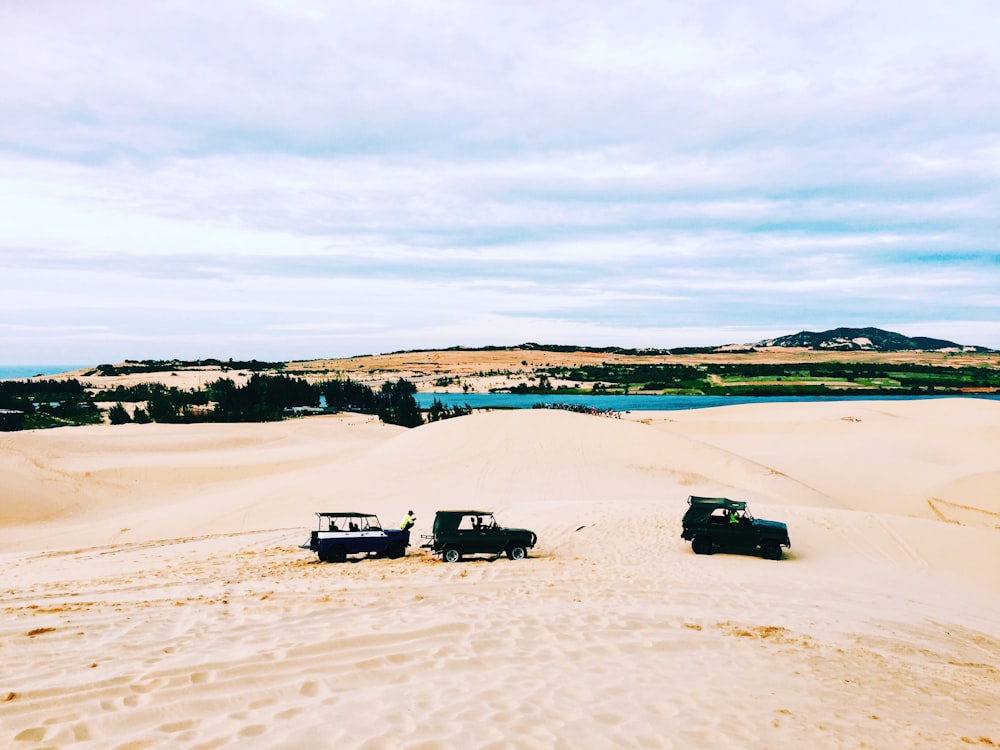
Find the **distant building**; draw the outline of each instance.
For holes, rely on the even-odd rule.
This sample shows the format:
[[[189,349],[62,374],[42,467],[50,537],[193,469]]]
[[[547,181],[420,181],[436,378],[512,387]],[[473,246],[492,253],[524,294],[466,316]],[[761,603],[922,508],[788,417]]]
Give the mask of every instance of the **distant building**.
[[[285,407],[283,411],[285,415],[294,416],[302,416],[328,413],[327,409],[321,407],[303,406],[298,406],[294,407]]]

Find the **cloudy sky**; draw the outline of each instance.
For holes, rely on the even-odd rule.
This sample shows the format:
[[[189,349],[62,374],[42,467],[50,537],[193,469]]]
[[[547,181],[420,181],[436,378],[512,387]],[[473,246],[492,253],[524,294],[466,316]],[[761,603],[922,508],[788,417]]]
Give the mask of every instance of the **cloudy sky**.
[[[436,347],[542,343],[665,347],[747,342],[798,331],[866,325],[1000,348],[1000,3],[995,0],[734,1],[446,0],[224,0],[175,2],[0,0],[0,363],[89,363],[164,357],[293,359]]]

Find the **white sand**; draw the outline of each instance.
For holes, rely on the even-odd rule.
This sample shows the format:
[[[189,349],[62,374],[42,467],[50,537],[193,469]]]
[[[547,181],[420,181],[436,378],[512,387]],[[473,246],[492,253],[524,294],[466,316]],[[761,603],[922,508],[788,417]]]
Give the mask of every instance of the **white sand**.
[[[268,425],[128,425],[0,434],[0,610],[0,747],[153,748],[949,748],[1000,746],[1000,402],[960,399],[933,402],[780,404],[630,415],[619,420],[546,410],[485,413],[405,431],[362,417],[319,417]],[[493,509],[501,522],[537,530],[540,543],[527,560],[445,564],[412,547],[407,558],[324,565],[300,548],[319,510],[364,510],[393,525],[409,507],[418,515],[416,534],[428,533],[435,509],[467,506]],[[696,556],[678,534],[688,494],[721,494],[748,501],[757,516],[787,521],[793,545],[782,562],[732,555]]]

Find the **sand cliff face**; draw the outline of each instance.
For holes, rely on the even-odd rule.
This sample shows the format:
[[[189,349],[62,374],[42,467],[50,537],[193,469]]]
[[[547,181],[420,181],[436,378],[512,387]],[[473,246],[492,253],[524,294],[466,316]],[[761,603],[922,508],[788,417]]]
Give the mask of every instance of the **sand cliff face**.
[[[935,402],[783,404],[635,415],[619,420],[548,410],[483,413],[405,431],[364,417],[320,417],[273,424],[104,426],[0,435],[0,555],[5,571],[0,600],[0,744],[15,747],[651,747],[955,747],[1000,744],[1000,407],[997,402],[960,399]],[[502,523],[535,529],[540,541],[527,560],[444,564],[413,547],[404,559],[324,565],[300,548],[319,510],[363,510],[394,526],[409,507],[418,515],[415,537],[429,532],[434,510],[472,505],[492,509]],[[696,556],[678,534],[688,494],[724,495],[748,501],[755,515],[788,522],[793,547],[779,563],[737,555]]]

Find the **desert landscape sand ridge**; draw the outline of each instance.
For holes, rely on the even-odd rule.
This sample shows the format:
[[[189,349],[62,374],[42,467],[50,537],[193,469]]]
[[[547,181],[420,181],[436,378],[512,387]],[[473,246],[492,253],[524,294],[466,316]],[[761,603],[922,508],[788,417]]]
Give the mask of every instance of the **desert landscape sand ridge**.
[[[97,427],[10,434],[0,437],[0,470],[16,479],[0,488],[0,563],[0,744],[11,747],[146,748],[453,748],[709,747],[942,748],[1000,746],[1000,529],[991,521],[1000,501],[1000,403],[960,399],[943,402],[788,404],[630,415],[620,420],[548,410],[485,413],[406,430],[355,417],[319,417],[272,424]],[[322,564],[301,548],[319,510],[366,510],[393,526],[409,507],[417,512],[416,538],[429,532],[434,510],[462,505],[494,510],[502,523],[535,529],[540,541],[526,561],[480,559],[447,565],[412,547],[407,557]],[[755,515],[787,521],[793,545],[782,562],[728,554],[696,556],[678,534],[688,494],[722,494],[748,501]]]

